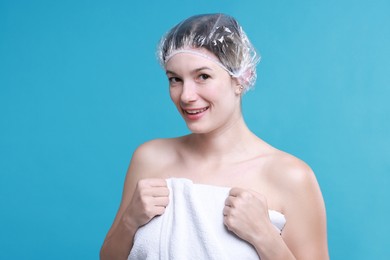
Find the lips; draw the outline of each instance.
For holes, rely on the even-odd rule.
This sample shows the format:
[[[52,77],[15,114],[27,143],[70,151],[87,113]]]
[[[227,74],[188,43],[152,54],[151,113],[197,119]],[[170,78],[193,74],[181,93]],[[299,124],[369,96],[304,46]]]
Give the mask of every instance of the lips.
[[[185,119],[188,120],[192,121],[196,121],[202,118],[205,114],[205,112],[210,108],[208,107],[203,107],[205,108],[187,109],[182,108],[183,114]]]
[[[199,109],[183,109],[184,113],[185,113],[189,115],[196,115],[201,113],[207,110],[209,108],[207,107]]]

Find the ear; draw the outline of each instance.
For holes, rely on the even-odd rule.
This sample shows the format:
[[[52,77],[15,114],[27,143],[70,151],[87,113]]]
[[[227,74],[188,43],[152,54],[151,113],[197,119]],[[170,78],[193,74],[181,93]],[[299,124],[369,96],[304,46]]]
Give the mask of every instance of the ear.
[[[232,85],[234,89],[236,95],[241,95],[243,90],[243,87],[237,78],[232,78]]]
[[[239,84],[239,85],[236,86],[235,92],[237,95],[241,95],[243,90],[243,86]]]

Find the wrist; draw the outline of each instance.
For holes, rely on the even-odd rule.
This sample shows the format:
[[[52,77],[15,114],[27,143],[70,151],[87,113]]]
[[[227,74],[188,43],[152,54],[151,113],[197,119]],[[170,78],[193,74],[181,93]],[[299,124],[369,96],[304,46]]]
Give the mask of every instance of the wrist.
[[[252,244],[255,248],[260,258],[265,260],[268,259],[284,259],[282,260],[291,259],[295,259],[285,243],[277,229],[272,225],[267,228],[267,230],[257,234],[253,239],[254,242]]]
[[[276,229],[271,225],[267,227],[267,229],[256,232],[252,238],[252,244],[257,248],[255,249],[259,248],[262,251],[267,249],[273,246],[277,240],[281,238]]]
[[[129,216],[125,214],[124,214],[121,219],[121,223],[122,225],[128,232],[135,233],[139,226],[134,220],[134,219]]]

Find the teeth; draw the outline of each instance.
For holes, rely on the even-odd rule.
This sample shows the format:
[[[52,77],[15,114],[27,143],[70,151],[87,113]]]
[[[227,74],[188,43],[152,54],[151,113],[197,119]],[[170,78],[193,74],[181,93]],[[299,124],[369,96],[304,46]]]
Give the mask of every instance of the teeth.
[[[192,110],[185,110],[186,113],[191,114],[197,114],[203,112],[207,110],[207,108],[202,108],[204,109]]]

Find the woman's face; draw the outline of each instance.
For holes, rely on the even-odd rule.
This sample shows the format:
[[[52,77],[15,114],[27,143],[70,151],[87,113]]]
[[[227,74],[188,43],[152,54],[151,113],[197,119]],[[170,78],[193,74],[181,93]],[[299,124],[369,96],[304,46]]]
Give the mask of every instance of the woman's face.
[[[213,61],[204,57],[189,53],[183,53],[175,54],[167,63],[165,67],[167,76],[169,80],[170,94],[172,100],[185,121],[189,129],[194,133],[207,133],[224,129],[234,124],[241,117],[240,96],[240,90],[237,81],[230,76],[227,71]],[[218,59],[210,52],[204,49],[196,49],[200,52],[216,60]]]

